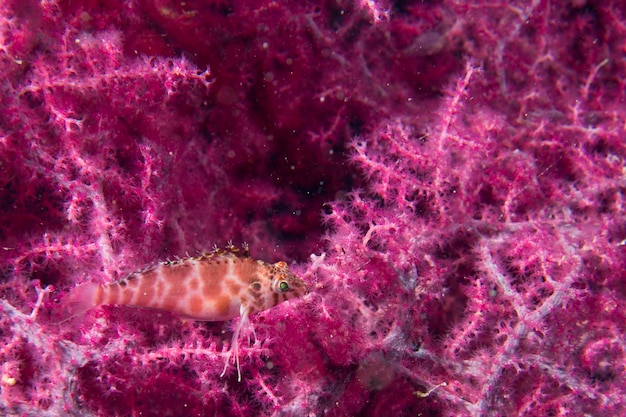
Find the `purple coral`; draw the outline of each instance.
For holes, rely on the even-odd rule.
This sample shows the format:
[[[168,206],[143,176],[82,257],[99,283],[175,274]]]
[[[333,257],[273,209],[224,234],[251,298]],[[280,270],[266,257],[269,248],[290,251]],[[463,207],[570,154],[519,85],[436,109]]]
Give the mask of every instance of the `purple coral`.
[[[626,9],[617,1],[507,2],[322,2],[12,1],[0,5],[0,241],[1,289],[0,410],[6,415],[361,415],[365,416],[618,415],[625,413],[625,309],[626,233],[624,163]],[[253,316],[257,339],[242,345],[242,383],[233,370],[219,378],[233,323],[187,323],[171,315],[117,307],[102,307],[69,324],[54,325],[49,318],[57,297],[87,279],[105,283],[152,262],[230,241],[248,241],[256,258],[291,260],[313,289],[309,296]]]

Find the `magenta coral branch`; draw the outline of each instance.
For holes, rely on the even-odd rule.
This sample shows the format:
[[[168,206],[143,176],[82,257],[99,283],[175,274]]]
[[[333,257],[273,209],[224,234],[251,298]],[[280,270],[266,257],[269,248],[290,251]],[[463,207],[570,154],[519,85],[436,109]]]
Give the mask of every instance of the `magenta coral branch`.
[[[11,1],[0,2],[0,397],[0,414],[9,416],[110,415],[277,416],[469,416],[624,415],[626,411],[626,284],[625,82],[626,10],[620,1],[330,1],[105,1]],[[151,265],[224,245],[229,240],[248,243],[254,256],[288,268],[306,281],[310,293],[249,316],[256,333],[244,334],[238,346],[240,373],[221,371],[242,320],[202,323],[170,313],[181,309],[142,310],[107,303],[70,322],[55,324],[51,313],[73,288],[108,288],[121,298],[122,277]],[[208,296],[234,286],[227,269]],[[176,303],[188,293],[178,292],[166,300]],[[255,268],[242,267],[253,280]]]

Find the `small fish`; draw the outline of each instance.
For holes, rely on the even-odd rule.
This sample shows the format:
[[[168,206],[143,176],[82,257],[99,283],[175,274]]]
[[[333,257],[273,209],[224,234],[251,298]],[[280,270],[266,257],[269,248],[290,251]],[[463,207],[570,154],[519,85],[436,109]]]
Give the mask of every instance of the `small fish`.
[[[249,315],[268,309],[284,301],[302,296],[307,293],[307,285],[293,273],[283,261],[272,264],[250,258],[247,246],[242,252],[231,245],[225,250],[215,249],[211,252],[194,257],[160,263],[144,270],[133,273],[121,280],[109,284],[85,283],[74,288],[61,301],[57,315],[61,323],[99,305],[115,304],[162,310],[176,313],[185,318],[208,321],[224,321],[240,316],[240,320],[232,337],[231,347],[222,374],[226,371],[231,355],[235,355],[239,380],[241,380],[238,351],[238,340],[241,329],[248,324]]]

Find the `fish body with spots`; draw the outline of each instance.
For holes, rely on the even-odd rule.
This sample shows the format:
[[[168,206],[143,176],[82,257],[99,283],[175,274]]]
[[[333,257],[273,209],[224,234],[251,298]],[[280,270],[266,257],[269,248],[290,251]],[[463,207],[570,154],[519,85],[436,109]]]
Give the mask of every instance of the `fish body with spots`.
[[[61,322],[81,314],[94,307],[107,304],[122,305],[173,312],[185,318],[208,321],[224,321],[240,316],[241,320],[235,330],[230,352],[235,354],[239,370],[237,341],[241,328],[247,324],[249,315],[271,308],[282,302],[307,294],[307,285],[290,270],[285,261],[272,264],[250,258],[246,249],[242,252],[231,246],[228,250],[218,250],[195,257],[169,262],[164,262],[131,274],[121,280],[107,284],[87,283],[77,286],[62,300],[57,315]]]

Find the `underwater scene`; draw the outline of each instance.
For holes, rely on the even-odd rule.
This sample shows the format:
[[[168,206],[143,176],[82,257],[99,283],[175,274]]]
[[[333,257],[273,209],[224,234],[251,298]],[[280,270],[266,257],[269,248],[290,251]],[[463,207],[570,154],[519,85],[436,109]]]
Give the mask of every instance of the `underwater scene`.
[[[626,416],[626,4],[620,0],[284,0],[7,0],[0,2],[0,415],[18,417],[98,416],[453,417]]]

